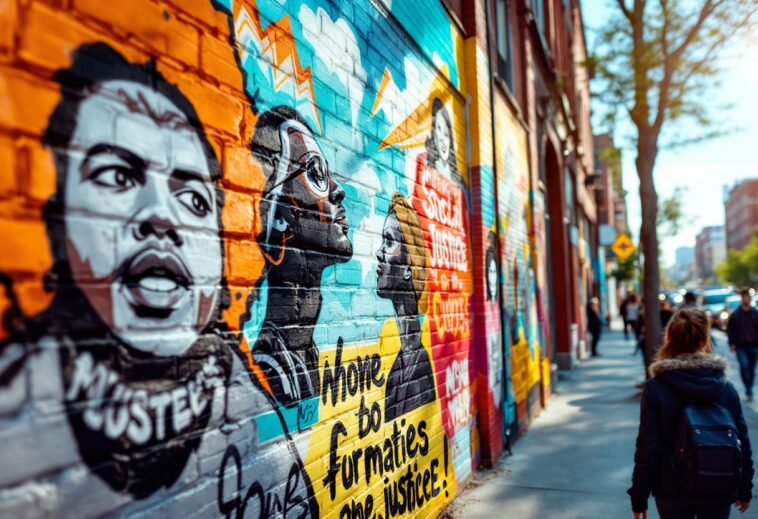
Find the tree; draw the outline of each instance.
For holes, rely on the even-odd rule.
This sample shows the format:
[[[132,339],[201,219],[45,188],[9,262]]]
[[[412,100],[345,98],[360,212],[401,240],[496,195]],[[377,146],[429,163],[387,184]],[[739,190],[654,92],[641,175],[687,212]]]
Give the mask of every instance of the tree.
[[[659,150],[668,145],[679,145],[713,137],[721,132],[709,117],[709,98],[703,94],[716,84],[718,76],[717,58],[732,39],[754,25],[758,4],[753,0],[614,0],[617,9],[600,34],[598,49],[588,65],[596,70],[595,94],[607,108],[608,121],[613,122],[619,114],[627,116],[632,124],[636,153],[635,164],[640,184],[641,217],[640,246],[644,258],[643,275],[643,295],[646,329],[644,352],[646,366],[651,363],[662,334],[658,304],[659,282],[658,200],[653,174]],[[696,135],[674,135],[669,127],[686,120],[694,121],[701,131]]]
[[[617,265],[612,274],[618,283],[634,281],[638,274],[637,264],[638,258],[636,252],[623,260],[618,259]]]
[[[739,287],[758,287],[758,230],[754,231],[752,239],[746,247],[738,251],[734,249],[729,250],[725,259],[717,266],[716,271],[721,281]]]
[[[663,235],[675,236],[678,233],[685,218],[685,212],[683,206],[682,197],[688,188],[681,186],[677,186],[671,196],[659,199],[656,226]]]

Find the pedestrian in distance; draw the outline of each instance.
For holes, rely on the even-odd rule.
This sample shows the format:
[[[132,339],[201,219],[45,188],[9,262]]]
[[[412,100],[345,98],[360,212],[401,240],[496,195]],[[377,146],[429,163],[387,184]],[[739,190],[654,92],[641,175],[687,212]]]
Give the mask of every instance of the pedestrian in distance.
[[[591,352],[592,356],[599,356],[597,349],[601,334],[601,321],[598,310],[599,308],[599,302],[598,298],[594,297],[587,303],[587,322],[588,330],[591,336]]]
[[[690,309],[697,308],[697,297],[694,292],[688,291],[683,297],[683,301],[679,308],[680,309]]]
[[[625,305],[622,314],[624,321],[624,333],[625,339],[628,339],[628,330],[630,329],[633,331],[636,342],[639,338],[636,324],[639,316],[639,303],[636,294],[632,293],[627,296]]]
[[[727,332],[731,352],[736,352],[737,359],[740,366],[740,373],[745,388],[747,401],[753,401],[753,387],[755,375],[756,364],[758,360],[758,311],[751,304],[750,289],[741,289],[740,294],[742,299],[741,304],[729,317]]]
[[[629,300],[629,294],[627,294],[620,303],[619,308],[619,316],[621,317],[623,325],[624,339],[628,341],[627,317],[627,307]]]
[[[645,383],[641,401],[640,424],[637,438],[632,486],[629,491],[634,519],[647,519],[648,497],[654,496],[661,519],[727,519],[733,503],[743,514],[748,509],[752,495],[753,461],[747,426],[737,391],[726,379],[727,360],[713,355],[710,340],[710,323],[706,313],[698,309],[684,309],[674,314],[667,325],[662,346],[657,354],[657,360],[650,367],[651,378]]]

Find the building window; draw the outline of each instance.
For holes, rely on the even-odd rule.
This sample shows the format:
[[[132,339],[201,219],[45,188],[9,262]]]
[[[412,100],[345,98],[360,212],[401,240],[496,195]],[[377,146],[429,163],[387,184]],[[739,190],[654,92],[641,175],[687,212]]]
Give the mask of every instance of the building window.
[[[505,81],[511,91],[513,91],[512,56],[511,54],[510,33],[507,4],[507,0],[495,0],[496,18],[497,57],[497,66],[496,73],[498,77]]]

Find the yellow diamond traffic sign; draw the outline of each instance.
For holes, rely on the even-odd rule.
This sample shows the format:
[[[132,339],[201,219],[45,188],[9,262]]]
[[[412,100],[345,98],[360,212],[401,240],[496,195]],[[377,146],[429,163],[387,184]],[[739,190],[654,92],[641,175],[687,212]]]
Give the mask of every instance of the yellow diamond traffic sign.
[[[615,255],[622,261],[626,260],[630,256],[634,253],[635,247],[632,242],[630,237],[626,234],[620,234],[617,238],[611,248]]]

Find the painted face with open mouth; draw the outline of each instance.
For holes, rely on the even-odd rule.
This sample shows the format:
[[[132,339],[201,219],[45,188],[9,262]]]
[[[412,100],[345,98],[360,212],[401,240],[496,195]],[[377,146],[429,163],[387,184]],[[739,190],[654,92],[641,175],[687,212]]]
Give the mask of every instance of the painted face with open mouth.
[[[177,355],[187,351],[214,314],[222,270],[217,194],[206,155],[197,133],[177,106],[164,96],[142,85],[127,81],[107,81],[80,104],[77,125],[71,140],[65,189],[65,218],[67,253],[74,280],[96,312],[114,334],[136,349],[161,355]]]
[[[163,319],[169,318],[174,311],[181,308],[182,300],[190,294],[189,290],[193,284],[192,278],[182,260],[177,254],[149,248],[141,251],[126,263],[121,278],[125,293],[135,313],[142,316]]]

